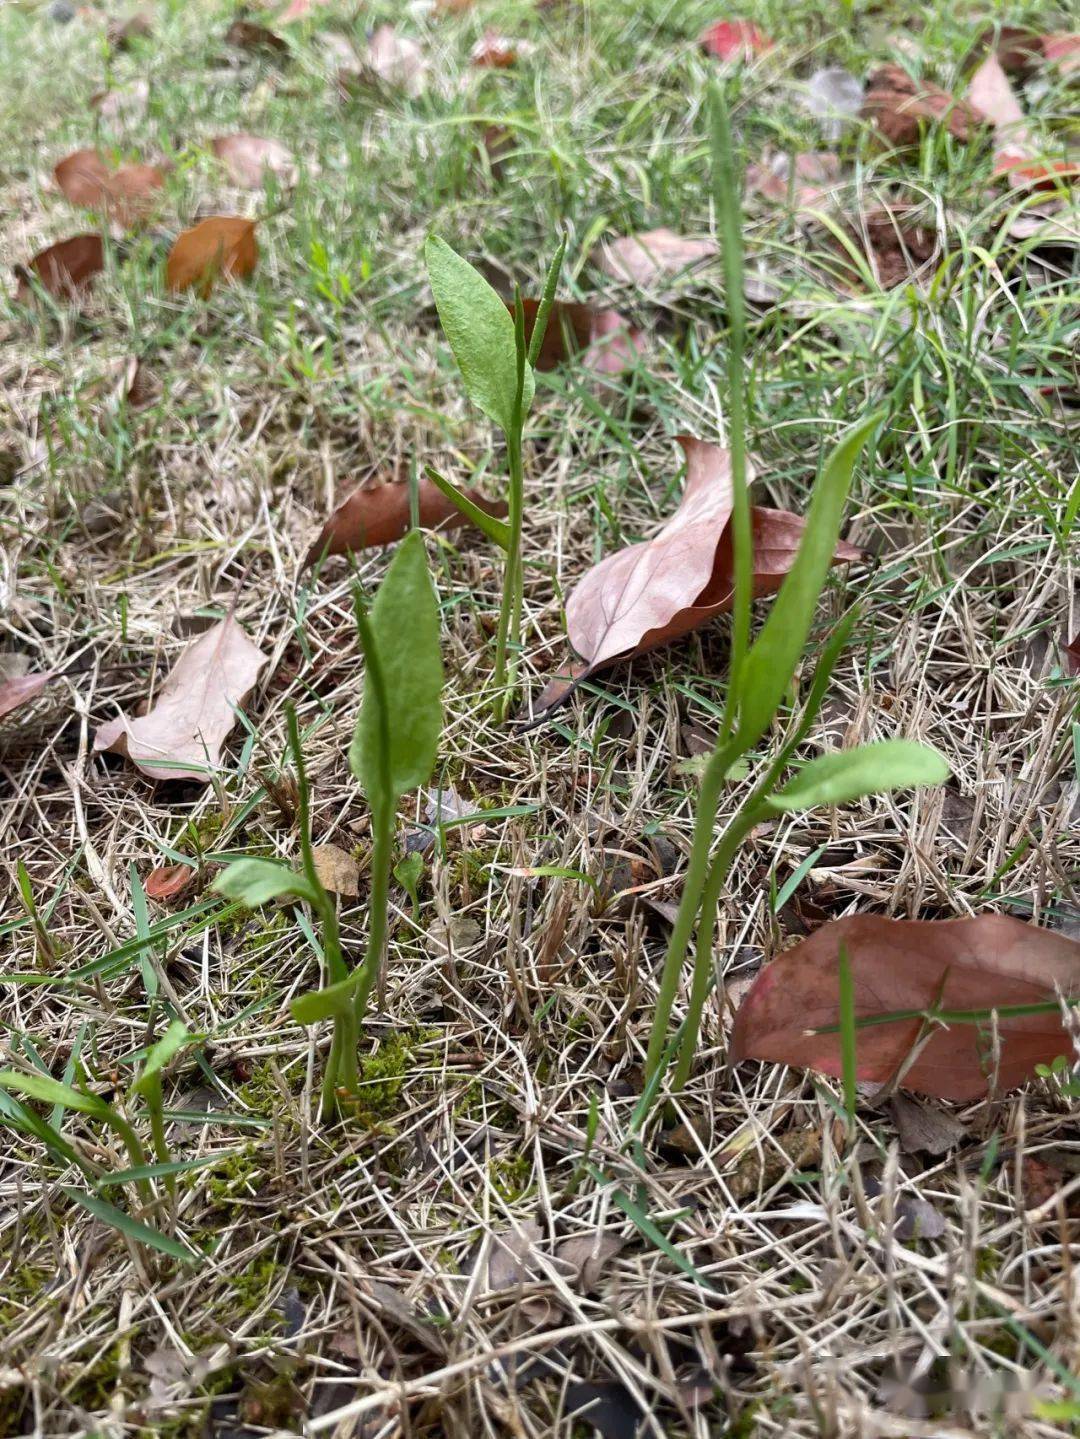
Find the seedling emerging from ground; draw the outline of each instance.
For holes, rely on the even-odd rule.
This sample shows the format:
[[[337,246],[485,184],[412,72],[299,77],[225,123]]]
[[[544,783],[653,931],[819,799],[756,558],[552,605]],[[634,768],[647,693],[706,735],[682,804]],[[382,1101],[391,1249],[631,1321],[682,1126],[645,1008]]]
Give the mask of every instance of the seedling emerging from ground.
[[[400,797],[430,780],[442,725],[441,692],[443,680],[439,643],[439,606],[427,567],[422,537],[415,531],[400,544],[368,614],[357,596],[356,621],[365,660],[364,694],[349,754],[350,766],[369,802],[373,840],[368,941],[362,962],[350,971],[343,955],[335,903],[318,878],[311,843],[310,798],[296,714],[288,712],[290,744],[296,768],[302,867],[298,872],[272,861],[245,858],[232,864],[214,881],[217,892],[253,906],[287,895],[309,903],[319,920],[328,984],[321,990],[293,1001],[292,1015],[302,1024],[333,1020],[332,1046],[323,1079],[321,1108],[324,1117],[341,1109],[341,1100],[357,1092],[359,1031],[380,966],[385,944],[395,816]]]
[[[165,1132],[161,1075],[167,1064],[193,1041],[183,1022],[173,1019],[161,1037],[147,1050],[138,1074],[120,1103],[110,1103],[89,1089],[80,1070],[69,1084],[45,1074],[13,1069],[0,1070],[0,1121],[16,1131],[32,1134],[41,1141],[56,1160],[75,1164],[92,1186],[90,1193],[65,1187],[64,1193],[96,1216],[140,1242],[185,1260],[194,1257],[182,1244],[105,1201],[94,1189],[133,1182],[140,1200],[149,1207],[156,1203],[150,1180],[163,1178],[169,1195],[175,1194],[175,1175],[206,1161],[172,1161]],[[58,1127],[63,1112],[80,1113],[112,1130],[119,1137],[130,1159],[129,1169],[105,1174],[69,1141]],[[157,1163],[150,1162],[139,1131],[140,1121],[148,1126]],[[25,1101],[39,1101],[53,1106],[53,1118],[47,1121]]]
[[[439,237],[428,238],[425,257],[440,320],[461,372],[468,396],[502,430],[506,438],[509,476],[509,515],[507,523],[487,515],[445,478],[429,468],[428,476],[506,555],[494,672],[494,714],[502,720],[513,695],[519,654],[523,582],[521,546],[523,514],[523,430],[534,395],[533,367],[544,339],[566,246],[564,237],[549,269],[529,343],[525,339],[525,318],[520,290],[516,289],[513,315],[487,281]]]
[[[750,644],[752,541],[746,474],[746,422],[744,388],[745,321],[740,193],[723,90],[717,83],[711,91],[712,156],[716,211],[721,228],[729,321],[729,404],[732,462],[735,589],[729,685],[717,743],[703,770],[689,864],[664,963],[646,1061],[646,1081],[655,1095],[665,1066],[675,1055],[674,1091],[684,1084],[695,1056],[701,1021],[713,974],[713,939],[720,892],[737,849],[755,825],[776,814],[853,801],[861,796],[944,781],[950,771],[936,751],[912,741],[893,740],[824,755],[804,765],[785,785],[780,782],[821,707],[834,668],[856,621],[854,610],[842,619],[823,649],[801,715],[712,849],[714,817],[726,775],[768,732],[790,688],[832,560],[855,464],[864,446],[883,421],[882,412],[868,416],[842,436],[815,485],[799,553],[754,644]],[[695,921],[697,934],[691,993],[679,1043],[669,1046],[669,1024]]]

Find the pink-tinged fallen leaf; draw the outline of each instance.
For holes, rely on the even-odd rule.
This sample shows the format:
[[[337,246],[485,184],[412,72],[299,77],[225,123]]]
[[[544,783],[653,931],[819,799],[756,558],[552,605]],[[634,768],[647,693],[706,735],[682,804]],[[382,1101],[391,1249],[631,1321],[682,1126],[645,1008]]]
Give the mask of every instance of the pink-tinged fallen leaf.
[[[107,214],[124,227],[133,224],[149,215],[165,183],[166,173],[161,167],[142,164],[133,164],[110,168],[95,150],[83,149],[68,155],[55,166],[54,175],[61,192],[70,203]]]
[[[745,185],[747,194],[757,194],[777,204],[790,204],[796,211],[821,208],[840,183],[841,173],[839,158],[830,152],[806,152],[793,155],[777,154],[764,161],[750,165],[746,170]]]
[[[247,277],[255,268],[258,258],[255,222],[241,217],[218,215],[209,217],[194,227],[180,233],[169,252],[166,265],[166,285],[174,293],[194,287],[204,299],[208,296],[217,278],[238,279]]]
[[[1025,147],[1029,142],[1030,136],[1023,110],[1008,78],[997,56],[991,53],[972,75],[967,94],[967,101],[971,108],[993,127],[999,144],[1010,144],[1018,148]]]
[[[370,38],[366,58],[367,68],[387,84],[399,88],[412,97],[422,92],[427,80],[428,63],[420,46],[413,40],[399,35],[391,24],[385,23],[378,26]]]
[[[1011,188],[1020,191],[1042,190],[1055,191],[1066,189],[1080,179],[1080,161],[1039,161],[1030,154],[1011,149],[1007,149],[994,154],[994,177],[1005,178]]]
[[[943,124],[955,140],[966,141],[972,139],[982,123],[979,116],[963,101],[924,81],[916,82],[898,65],[890,63],[880,67],[870,76],[861,112],[863,118],[874,124],[882,137],[897,149],[918,145],[923,128],[931,124]]]
[[[684,237],[667,228],[660,228],[604,243],[592,254],[593,263],[602,271],[613,278],[647,288],[653,287],[661,280],[699,267],[718,256],[718,245],[711,239]]]
[[[185,649],[160,689],[153,707],[143,716],[130,719],[121,716],[102,725],[95,735],[94,750],[124,754],[144,773],[154,779],[191,779],[209,782],[212,770],[219,764],[223,744],[237,722],[236,708],[242,705],[268,661],[232,616],[214,625]]]
[[[215,137],[210,143],[213,153],[221,162],[234,184],[247,189],[262,189],[267,174],[273,174],[283,186],[290,187],[296,183],[297,170],[293,155],[288,148],[276,140],[243,133]]]
[[[598,311],[586,303],[554,301],[535,368],[541,371],[551,370],[576,355],[585,367],[600,375],[616,375],[632,366],[645,349],[643,335],[622,316],[613,310]],[[525,339],[531,339],[539,304],[536,300],[524,299]],[[507,302],[508,309],[513,310],[512,302]]]
[[[1031,241],[1034,248],[1069,249],[1080,246],[1080,212],[1074,210],[1070,213],[1057,213],[1028,209],[1014,219],[1009,226],[1009,233],[1012,238],[1022,241]]]
[[[1080,69],[1080,33],[1055,33],[1044,36],[1042,42],[1042,53],[1047,62],[1057,67],[1063,74],[1070,76]]]
[[[411,526],[410,484],[405,481],[392,481],[362,487],[355,491],[335,509],[308,552],[306,563],[311,564],[324,554],[334,555],[387,545],[403,538]],[[425,476],[418,484],[418,524],[425,529],[452,529],[470,524],[466,516]],[[502,518],[509,512],[506,502],[488,499],[476,490],[462,487],[465,495],[489,515]]]
[[[1080,632],[1071,640],[1064,643],[1063,648],[1066,669],[1068,673],[1075,675],[1080,674]]]
[[[119,89],[95,92],[90,99],[90,106],[104,118],[112,120],[121,120],[125,118],[138,118],[145,114],[149,98],[149,82],[143,78]]]
[[[55,676],[53,672],[27,674],[0,680],[0,717],[5,716],[38,696]]]
[[[511,68],[516,65],[520,57],[521,47],[518,42],[513,41],[493,30],[487,30],[475,44],[470,54],[470,64],[480,68],[494,68],[498,69]]]
[[[289,4],[277,17],[277,23],[284,24],[293,23],[307,18],[314,8],[329,3],[329,0],[290,0]]]
[[[710,26],[701,34],[699,43],[711,55],[721,60],[750,59],[773,48],[773,43],[749,20],[741,18],[719,21]]]
[[[187,890],[194,883],[197,873],[196,869],[189,865],[180,863],[172,865],[155,867],[147,876],[143,885],[146,896],[159,902],[175,898]]]
[[[104,270],[104,250],[102,238],[99,234],[80,234],[58,242],[35,255],[25,267],[15,267],[19,282],[16,298],[22,304],[33,297],[33,279],[49,294],[58,300],[71,301],[77,300],[98,274]]]
[[[997,1093],[1016,1087],[1032,1075],[1035,1065],[1074,1054],[1073,1042],[1057,1010],[1043,1014],[998,1014],[995,1039],[999,1048],[995,1073],[991,1022],[931,1024],[923,1036],[925,1010],[984,1011],[1048,1002],[1056,1006],[1058,992],[1067,997],[1080,995],[1080,943],[1009,917],[987,914],[976,918],[942,921],[905,921],[876,916],[855,916],[827,924],[764,968],[741,1004],[736,1017],[730,1052],[732,1060],[762,1059],[841,1076],[842,1065],[840,1033],[811,1033],[839,1025],[839,947],[847,951],[854,987],[856,1020],[880,1020],[886,1015],[915,1012],[915,1016],[857,1027],[857,1079],[877,1085],[891,1081],[924,1037],[913,1062],[900,1081],[903,1088],[949,1100],[967,1101],[986,1095],[993,1077]]]
[[[569,595],[566,609],[568,636],[578,659],[561,665],[534,705],[534,713],[544,713],[563,701],[578,682],[606,666],[662,646],[693,631],[731,608],[734,586],[734,561],[730,525],[732,492],[729,450],[692,437],[678,436],[687,459],[687,479],[679,509],[652,540],[629,546],[605,558],[590,570]],[[751,507],[754,596],[775,592],[792,566],[806,523],[800,516],[764,507]],[[837,563],[859,558],[859,551],[841,541],[834,556]]]

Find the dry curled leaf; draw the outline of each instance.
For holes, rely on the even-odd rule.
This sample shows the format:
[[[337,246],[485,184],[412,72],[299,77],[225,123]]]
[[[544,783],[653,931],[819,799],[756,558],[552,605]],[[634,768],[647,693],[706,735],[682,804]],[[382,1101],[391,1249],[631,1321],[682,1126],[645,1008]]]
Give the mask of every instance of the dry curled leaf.
[[[614,310],[597,310],[585,303],[554,301],[535,369],[547,372],[576,354],[585,367],[600,375],[616,375],[629,368],[644,351],[643,335]],[[523,300],[526,340],[531,339],[539,302],[531,299]],[[509,310],[513,310],[512,302],[507,302]]]
[[[411,493],[408,481],[393,481],[360,487],[335,509],[308,552],[306,563],[311,564],[324,554],[332,555],[382,546],[402,539],[411,527]],[[419,480],[417,498],[419,527],[427,529],[449,529],[468,525],[470,521],[426,476]],[[474,489],[462,487],[463,493],[487,514],[501,518],[509,512],[504,501],[490,500]]]
[[[571,1236],[561,1241],[555,1248],[555,1259],[566,1267],[568,1282],[574,1284],[586,1293],[596,1289],[608,1265],[622,1250],[628,1242],[624,1236],[604,1231],[598,1231]]]
[[[831,922],[769,964],[760,974],[738,1010],[731,1042],[732,1061],[755,1058],[841,1075],[842,1063],[839,1018],[839,953],[842,945],[850,960],[856,1020],[875,1021],[856,1030],[857,1078],[882,1085],[900,1076],[901,1087],[943,1099],[965,1101],[985,1096],[993,1079],[997,1093],[1018,1086],[1033,1073],[1035,1065],[1073,1054],[1073,1041],[1062,1020],[1057,997],[1080,995],[1080,943],[1010,917],[994,915],[948,921],[907,921],[867,915]],[[995,1026],[987,1016],[981,1023],[924,1022],[925,1011],[986,1013],[992,1008],[999,1010]],[[1053,1007],[1045,1014],[1008,1013],[1009,1009],[1045,1002]]]
[[[219,276],[232,279],[244,278],[252,273],[258,260],[255,222],[241,217],[218,215],[207,218],[192,228],[180,233],[169,252],[166,268],[166,282],[169,289],[177,292],[195,287],[204,299]]]
[[[548,683],[534,708],[546,711],[566,698],[575,683],[617,660],[638,655],[686,635],[730,608],[733,596],[733,554],[729,524],[732,508],[730,451],[690,436],[677,436],[687,458],[686,485],[677,511],[652,540],[626,547],[600,561],[581,580],[568,597],[566,612],[569,640],[580,660]],[[797,553],[805,522],[797,515],[764,507],[751,508],[754,594],[762,596],[779,588]],[[858,559],[859,552],[841,541],[834,561]],[[752,466],[748,461],[748,481],[753,476]]]
[[[895,1094],[890,1101],[890,1110],[899,1138],[901,1150],[907,1154],[923,1152],[936,1156],[946,1153],[963,1141],[966,1136],[965,1128],[952,1114],[934,1105],[921,1103],[901,1094]]]
[[[243,19],[235,19],[224,37],[227,43],[237,48],[282,54],[288,50],[287,42],[267,27],[257,23]]]
[[[38,696],[55,676],[53,671],[41,673],[34,673],[0,679],[0,717],[5,716]]]
[[[152,19],[147,11],[137,11],[124,20],[114,19],[108,25],[106,31],[106,40],[110,48],[119,51],[127,50],[133,40],[150,37],[152,30]]]
[[[470,64],[480,68],[512,68],[519,61],[521,50],[520,44],[489,28],[474,45],[470,55]]]
[[[196,870],[193,866],[181,863],[155,867],[147,876],[143,885],[146,896],[160,902],[175,898],[191,887],[197,876]]]
[[[679,235],[666,227],[653,230],[603,243],[593,254],[592,259],[599,269],[613,278],[647,288],[655,285],[659,280],[700,266],[716,257],[719,248],[711,239],[692,239]]]
[[[749,20],[742,18],[717,21],[702,32],[699,42],[707,53],[724,61],[750,59],[773,48],[773,43]]]
[[[82,149],[67,156],[54,167],[54,175],[60,190],[69,203],[105,213],[122,225],[128,226],[147,216],[165,183],[165,171],[157,166],[141,164],[124,165],[114,169],[109,167],[97,152],[91,149]]]
[[[913,207],[897,204],[890,207],[882,206],[870,210],[861,217],[862,233],[856,236],[862,241],[872,262],[881,288],[888,289],[911,280],[916,269],[933,258],[937,249],[936,234],[932,229],[915,221]]]
[[[748,194],[758,194],[774,203],[791,205],[795,211],[820,208],[840,184],[841,172],[839,158],[830,152],[807,152],[793,155],[777,154],[746,168],[745,185]]]
[[[861,112],[863,118],[874,124],[884,139],[897,149],[918,145],[922,130],[927,124],[943,123],[951,135],[959,141],[971,140],[979,127],[979,118],[968,105],[932,84],[914,80],[898,65],[890,63],[882,66],[870,76]]]
[[[210,143],[214,155],[220,160],[235,185],[250,189],[262,189],[267,174],[273,174],[283,186],[293,186],[297,181],[297,168],[291,151],[279,141],[244,133],[215,137]]]
[[[330,843],[326,843],[313,846],[312,857],[316,873],[324,888],[331,893],[344,897],[358,897],[360,868],[353,856],[338,846]]]
[[[399,35],[391,24],[385,23],[378,26],[370,38],[366,58],[367,68],[387,84],[399,88],[412,97],[419,94],[427,82],[428,64],[421,48],[415,41]]]
[[[209,782],[212,770],[219,764],[222,746],[237,721],[236,711],[253,688],[267,660],[232,616],[215,625],[185,649],[160,689],[154,705],[145,715],[131,719],[122,715],[100,726],[94,738],[94,750],[124,754],[144,773],[153,779],[191,779]]]
[[[80,234],[58,242],[46,248],[33,257],[25,267],[17,267],[16,272],[19,282],[16,298],[22,304],[33,296],[33,280],[49,294],[58,300],[75,301],[104,268],[104,246],[100,234]]]

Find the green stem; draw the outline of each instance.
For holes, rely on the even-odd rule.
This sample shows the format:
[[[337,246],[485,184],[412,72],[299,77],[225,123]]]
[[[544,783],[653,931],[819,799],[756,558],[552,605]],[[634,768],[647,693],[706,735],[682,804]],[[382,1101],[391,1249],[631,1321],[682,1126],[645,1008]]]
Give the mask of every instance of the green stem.
[[[508,452],[510,536],[504,575],[496,649],[493,713],[496,722],[502,722],[512,701],[512,693],[517,671],[520,640],[521,597],[523,590],[521,549],[522,545],[524,490],[523,460],[524,390],[527,361],[522,297],[518,288],[515,295],[515,328],[517,371],[517,384],[510,429],[505,432]]]
[[[148,1113],[152,1139],[157,1160],[161,1163],[171,1162],[171,1153],[167,1142],[163,1114],[163,1093],[159,1074],[154,1074],[150,1080],[145,1097],[146,1108]],[[170,1198],[176,1198],[176,1175],[167,1175],[165,1179],[165,1185]]]
[[[142,1167],[148,1163],[146,1154],[136,1132],[131,1124],[114,1110],[111,1110],[107,1123],[118,1133],[128,1152],[132,1167]],[[147,1180],[139,1180],[136,1185],[143,1202],[148,1205],[152,1204],[154,1199],[152,1188]]]

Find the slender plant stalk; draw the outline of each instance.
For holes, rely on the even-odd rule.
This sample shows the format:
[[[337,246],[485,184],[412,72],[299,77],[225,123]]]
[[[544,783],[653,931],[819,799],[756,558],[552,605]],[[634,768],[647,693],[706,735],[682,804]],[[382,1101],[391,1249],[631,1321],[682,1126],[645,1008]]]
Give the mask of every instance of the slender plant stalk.
[[[107,1123],[117,1132],[124,1144],[133,1167],[142,1167],[148,1163],[145,1151],[133,1126],[113,1109],[107,1119]],[[138,1180],[136,1186],[143,1203],[152,1204],[155,1197],[148,1180]]]
[[[148,1082],[148,1088],[145,1099],[154,1149],[158,1162],[169,1163],[172,1156],[168,1145],[163,1116],[163,1094],[160,1075],[156,1074]],[[175,1199],[176,1191],[176,1175],[167,1175],[165,1179],[165,1186],[171,1199]]]

